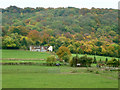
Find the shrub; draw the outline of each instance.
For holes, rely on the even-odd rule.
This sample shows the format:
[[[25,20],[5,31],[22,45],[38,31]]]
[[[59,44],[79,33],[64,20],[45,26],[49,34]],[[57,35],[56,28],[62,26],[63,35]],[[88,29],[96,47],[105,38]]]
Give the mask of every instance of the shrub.
[[[96,58],[94,55],[94,61],[92,62],[96,64],[97,63]]]
[[[21,49],[27,50],[27,48],[24,44],[22,47],[21,45]]]
[[[116,59],[114,58],[110,60],[107,62],[107,65],[115,67],[118,67],[119,65],[119,61]]]
[[[108,58],[106,58],[105,63],[106,65],[108,61]]]
[[[96,71],[96,74],[99,74],[99,71]]]
[[[99,63],[102,63],[102,61],[100,57]]]
[[[88,72],[94,72],[93,69],[87,69]]]
[[[70,59],[69,62],[70,66],[73,67],[73,59]]]
[[[84,67],[88,67],[86,66],[90,67],[92,63],[92,59],[93,60],[91,57],[87,57],[87,55],[81,57],[79,58],[76,54],[76,56],[72,58],[73,59],[69,61],[70,65],[73,66],[77,67],[77,63],[80,63],[80,66]]]
[[[48,65],[53,66],[56,62],[56,57],[53,55],[52,55],[48,57],[46,61]]]
[[[77,67],[77,62],[79,58],[77,54],[76,56],[72,58],[72,62],[73,66]]]
[[[68,62],[70,60],[70,56],[66,55],[62,58],[65,62]]]
[[[86,65],[90,67],[91,67],[92,61],[93,59],[91,57],[87,57],[86,63],[87,61]]]

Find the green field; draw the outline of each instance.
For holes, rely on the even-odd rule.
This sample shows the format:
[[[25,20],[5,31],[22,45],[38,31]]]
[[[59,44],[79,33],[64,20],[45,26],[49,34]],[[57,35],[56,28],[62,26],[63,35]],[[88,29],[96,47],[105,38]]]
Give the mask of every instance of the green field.
[[[48,59],[46,58],[52,54],[48,52],[34,52],[30,51],[18,50],[2,50],[2,56],[3,60],[1,61],[0,62],[7,63],[19,63],[28,62],[41,63],[45,63],[46,61],[44,60]],[[96,57],[97,61],[101,59],[101,60],[105,61],[106,57],[107,56],[97,56],[96,54]],[[86,56],[94,58],[94,55],[88,55]],[[108,59],[109,60],[113,58],[114,57],[107,57]],[[79,56],[83,56],[85,54],[79,54]],[[76,56],[76,54],[72,54],[72,56]],[[57,55],[56,56],[57,58]]]
[[[89,57],[95,58],[93,57],[95,56],[97,61],[101,59],[103,61],[107,60],[106,59],[107,57],[109,61],[111,59],[114,58],[119,59],[115,57],[112,57],[104,56],[92,55],[86,55]],[[80,54],[77,56],[82,56],[86,54],[84,54]],[[76,56],[76,54],[72,54],[72,56]]]
[[[102,71],[101,70],[101,74],[95,74],[93,71],[92,73],[88,72],[87,72],[86,68],[74,68],[65,66],[59,67],[39,66],[30,65],[32,66],[16,65],[11,66],[9,65],[5,65],[2,67],[3,71],[2,80],[2,84],[3,88],[116,88],[118,87],[117,72],[108,72],[102,73]]]
[[[48,53],[49,52],[35,52],[20,50],[2,50],[2,58],[6,59],[4,58],[10,58],[23,59],[35,59],[33,58],[40,59],[45,59],[52,54]],[[114,57],[101,56],[96,55],[96,59],[99,60],[100,60],[100,59],[105,61],[106,57],[107,57],[109,61],[111,59]],[[86,55],[89,57],[93,57],[94,59],[94,55]],[[79,56],[83,56],[85,54],[79,54]],[[72,56],[76,56],[76,54],[72,54]]]
[[[46,59],[48,55],[49,57],[50,55],[50,53],[44,52],[34,52],[21,50],[2,50],[2,58],[19,58],[17,59],[22,58],[22,59],[31,58],[29,59],[33,58],[42,59]]]
[[[59,66],[61,67],[53,66],[48,66],[30,65],[3,65],[2,68],[2,84],[3,88],[117,88],[118,86],[118,73],[113,71],[112,72],[108,71],[104,71],[100,69],[96,69],[93,65],[93,72],[89,72],[88,73],[87,68],[76,68],[68,66]],[[45,60],[38,60],[41,59],[45,59],[52,54],[48,53],[49,52],[32,52],[28,51],[12,50],[2,50],[2,58],[5,59],[1,61],[4,62],[8,62],[6,63],[13,62],[30,62],[45,63]],[[97,56],[97,59],[101,58],[105,59],[105,57],[103,56]],[[15,58],[15,60],[8,60],[12,58]],[[99,74],[94,73],[99,70]],[[27,59],[36,59],[34,60],[25,60]],[[90,57],[93,57],[93,55],[90,55]],[[74,56],[75,56],[75,54],[71,55]],[[108,57],[109,59],[112,57]]]

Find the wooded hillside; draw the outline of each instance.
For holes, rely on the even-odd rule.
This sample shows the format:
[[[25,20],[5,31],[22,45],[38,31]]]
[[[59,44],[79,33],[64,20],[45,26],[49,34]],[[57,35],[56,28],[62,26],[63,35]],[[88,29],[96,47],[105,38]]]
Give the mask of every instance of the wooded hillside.
[[[118,57],[118,51],[119,47],[118,42],[118,10],[116,9],[108,9],[90,8],[92,9],[82,8],[80,9],[72,7],[65,8],[59,7],[61,8],[41,8],[43,7],[32,8],[26,7],[28,8],[19,8],[15,6],[11,6],[5,9],[2,9],[2,26],[3,48],[12,49],[29,49],[29,45],[45,45],[43,46],[50,45],[55,46],[54,49],[56,52],[60,46],[65,46],[69,48],[72,54],[73,53],[80,53],[85,54],[83,53],[92,54],[102,55],[109,56],[113,56]]]

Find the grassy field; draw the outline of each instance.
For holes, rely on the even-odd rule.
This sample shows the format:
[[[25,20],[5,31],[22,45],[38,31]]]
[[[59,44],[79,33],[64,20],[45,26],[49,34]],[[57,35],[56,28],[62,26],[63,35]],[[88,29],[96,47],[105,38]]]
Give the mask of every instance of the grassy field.
[[[46,57],[51,55],[49,54],[51,53],[43,52],[33,52],[29,51],[15,50],[2,50],[2,58],[16,58],[20,59],[18,58],[22,59],[20,58],[24,59],[28,58],[26,59],[31,58],[44,59],[48,58]]]
[[[11,58],[24,59],[35,59],[33,58],[40,59],[45,59],[52,54],[48,53],[49,52],[33,52],[29,51],[15,50],[2,50],[2,58],[5,58],[3,59],[7,58]],[[96,55],[96,59],[99,60],[100,60],[100,59],[105,61],[106,57],[107,56],[100,56]],[[94,55],[88,55],[86,56],[94,58]],[[108,59],[109,60],[113,58],[114,57],[107,57]],[[72,56],[76,56],[76,54],[72,54]],[[78,56],[83,56],[83,54],[82,54]]]
[[[108,58],[108,60],[113,59],[111,58],[116,58],[114,57],[102,56],[95,55],[97,61],[101,59],[103,61],[107,60],[105,59]],[[94,58],[94,55],[88,55],[86,56]],[[86,54],[80,54],[77,56],[82,56]],[[72,56],[76,56],[76,54],[72,54]],[[116,59],[118,59],[117,57]]]
[[[59,67],[40,66],[30,65],[32,66],[16,65],[5,65],[3,66],[2,67],[3,71],[2,76],[2,87],[5,88],[117,88],[118,86],[117,72],[107,72],[107,71],[103,73],[103,71],[100,71],[100,74],[96,74],[95,72],[87,72],[87,69],[85,68],[74,68],[65,66]]]
[[[48,59],[46,58],[52,54],[48,52],[35,52],[20,50],[2,50],[2,56],[3,60],[1,61],[0,59],[0,62],[5,63],[23,63],[28,62],[41,64],[47,62],[44,60]],[[96,54],[96,59],[98,60],[102,59],[101,60],[105,61],[106,57],[104,56],[97,56]],[[90,57],[94,58],[94,55],[88,55],[88,57]],[[113,58],[114,57],[107,57],[108,59],[109,60]],[[72,56],[76,56],[76,54],[72,54]],[[83,56],[83,54],[82,54],[78,56]],[[57,55],[56,56],[57,58]]]
[[[93,72],[89,72],[88,73],[87,68],[75,68],[68,66],[59,66],[61,67],[54,66],[50,67],[50,66],[29,65],[3,65],[2,68],[2,84],[3,88],[117,88],[118,86],[118,78],[117,80],[118,73],[116,72],[104,71],[99,69],[97,70],[94,66]],[[2,50],[2,58],[3,58],[2,62],[8,62],[6,63],[13,62],[30,62],[41,63],[45,63],[45,60],[38,60],[41,59],[45,59],[52,54],[45,52],[34,52],[18,50]],[[103,56],[96,56],[96,57],[98,61],[101,57],[102,60],[106,58]],[[94,73],[99,70],[99,74]],[[93,57],[93,55],[89,55],[87,56]],[[108,59],[111,59],[111,57],[108,57]],[[10,59],[16,59],[14,60],[8,60]],[[75,56],[75,54],[71,55],[74,56]],[[32,60],[33,58],[35,60]],[[81,54],[80,56],[82,56]],[[28,60],[26,60],[27,58]],[[30,58],[31,60],[29,60]]]

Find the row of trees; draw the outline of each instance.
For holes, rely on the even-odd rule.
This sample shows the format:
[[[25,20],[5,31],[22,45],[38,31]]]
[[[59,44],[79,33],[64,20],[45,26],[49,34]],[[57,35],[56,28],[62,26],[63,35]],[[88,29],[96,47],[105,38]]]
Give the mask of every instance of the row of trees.
[[[118,57],[119,56],[118,53],[119,45],[115,43],[111,43],[108,41],[100,41],[99,39],[95,38],[96,39],[92,38],[89,38],[89,41],[87,37],[86,39],[86,36],[83,36],[84,39],[79,41],[74,38],[66,38],[68,37],[64,35],[56,36],[51,35],[53,34],[53,30],[49,30],[48,28],[48,30],[39,32],[35,30],[30,30],[32,31],[26,30],[25,32],[25,29],[23,30],[15,27],[13,31],[13,28],[9,29],[8,34],[9,32],[9,35],[5,35],[2,40],[3,40],[2,46],[5,50],[5,48],[10,49],[29,49],[29,46],[32,45],[42,45],[47,46],[45,45],[50,45],[54,46],[54,51],[56,52],[60,46],[64,46],[69,48],[67,49],[69,49],[71,53],[86,54],[100,55],[109,56],[114,56]],[[74,37],[78,34],[74,35],[70,34],[72,36],[70,37]]]
[[[2,12],[6,12],[17,13],[30,13],[42,11],[48,10],[52,10],[56,9],[51,7],[47,8],[40,7],[32,8],[30,7],[20,8],[16,6],[10,6],[5,9],[2,9]],[[109,8],[104,9],[96,8],[92,7],[91,10],[86,8],[82,8],[81,11],[79,8],[71,7],[64,8],[64,7],[57,8],[58,10],[61,9],[63,10],[60,12],[59,12],[61,16],[65,11],[64,9],[69,9],[74,10],[74,13],[78,12],[76,13],[82,13],[84,15],[87,13],[91,13],[89,12],[95,13],[96,11],[97,14],[101,14],[105,13],[109,11],[110,11],[114,10],[111,8],[107,9]]]
[[[57,52],[58,53],[56,53],[59,59],[58,61],[61,61],[58,63],[63,62],[67,62],[68,63],[69,61],[70,66],[73,67],[81,66],[82,67],[91,67],[91,64],[96,64],[98,68],[99,67],[100,67],[104,65],[115,67],[118,67],[120,65],[120,61],[114,58],[113,58],[110,60],[107,59],[107,57],[105,61],[104,61],[100,59],[101,60],[97,61],[95,56],[93,59],[92,57],[89,57],[86,55],[79,57],[77,53],[76,56],[72,57],[71,56],[70,50],[66,47],[65,46],[61,46]],[[46,64],[52,66],[57,64],[57,61],[56,56],[52,55],[53,56],[49,56],[46,61],[48,63]]]

